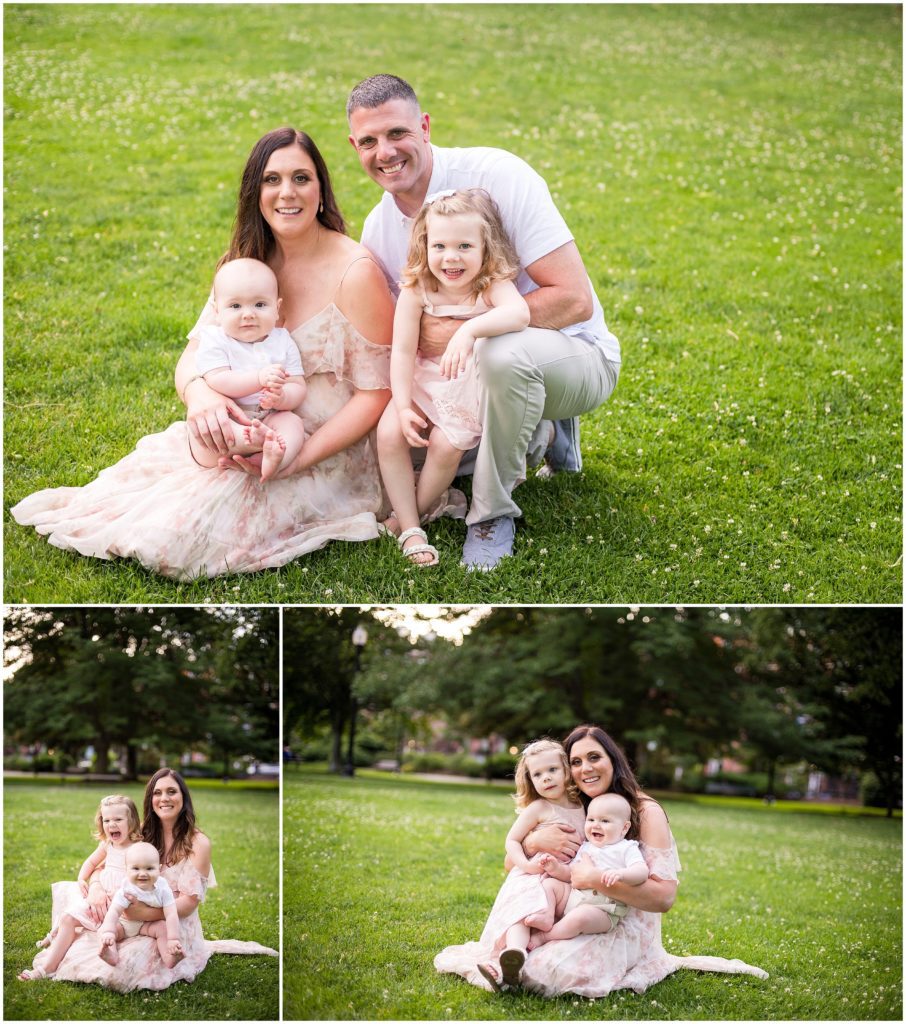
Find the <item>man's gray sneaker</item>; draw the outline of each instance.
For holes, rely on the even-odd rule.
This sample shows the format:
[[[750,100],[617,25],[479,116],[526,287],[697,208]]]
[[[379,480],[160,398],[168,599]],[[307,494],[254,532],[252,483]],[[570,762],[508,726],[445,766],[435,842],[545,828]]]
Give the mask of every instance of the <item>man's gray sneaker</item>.
[[[469,525],[461,562],[470,571],[488,571],[494,568],[502,558],[512,555],[514,541],[515,527],[514,516],[503,516]]]

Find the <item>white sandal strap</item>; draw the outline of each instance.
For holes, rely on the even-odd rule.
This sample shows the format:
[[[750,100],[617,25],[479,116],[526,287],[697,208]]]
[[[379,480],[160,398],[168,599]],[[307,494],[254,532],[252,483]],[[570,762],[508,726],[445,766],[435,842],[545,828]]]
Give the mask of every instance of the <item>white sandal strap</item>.
[[[412,527],[402,532],[397,538],[397,542],[401,549],[406,540],[416,536],[427,542],[427,533],[420,527]]]
[[[421,544],[412,546],[403,550],[402,554],[407,557],[415,554],[428,553],[434,557],[438,556],[437,548],[429,544]]]

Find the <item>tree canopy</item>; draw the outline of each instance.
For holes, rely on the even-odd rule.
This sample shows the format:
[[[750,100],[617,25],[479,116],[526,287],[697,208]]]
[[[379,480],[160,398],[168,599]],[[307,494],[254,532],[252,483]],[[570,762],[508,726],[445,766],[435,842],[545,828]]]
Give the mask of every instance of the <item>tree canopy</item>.
[[[111,747],[125,748],[128,776],[135,777],[138,752],[144,745],[171,757],[194,747],[226,761],[237,755],[276,761],[279,723],[279,679],[277,613],[275,609],[86,607],[57,609],[25,608],[9,610],[5,631],[5,662],[12,673],[5,684],[4,715],[7,742],[43,744],[75,754],[90,744],[96,749],[98,772],[107,772]]]
[[[661,753],[699,763],[727,753],[760,764],[772,783],[778,766],[804,762],[832,774],[848,770],[872,771],[892,805],[902,786],[902,616],[898,609],[767,608],[754,610],[709,608],[498,607],[456,644],[431,637],[414,642],[356,609],[287,611],[284,640],[291,659],[286,672],[285,729],[310,730],[329,720],[337,752],[354,706],[378,716],[393,715],[396,730],[413,732],[430,715],[441,717],[448,735],[456,737],[502,736],[517,746],[541,735],[560,737],[581,721],[601,724],[622,744],[637,768]],[[376,633],[357,669],[351,633],[363,618]]]

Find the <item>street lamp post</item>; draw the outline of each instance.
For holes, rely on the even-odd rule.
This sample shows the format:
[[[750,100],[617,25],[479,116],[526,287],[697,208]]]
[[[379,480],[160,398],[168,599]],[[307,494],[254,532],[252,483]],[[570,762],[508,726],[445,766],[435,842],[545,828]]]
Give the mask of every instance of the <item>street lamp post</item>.
[[[350,705],[350,722],[347,760],[343,770],[343,774],[350,777],[354,776],[355,767],[354,762],[354,746],[358,705],[357,699],[351,686]],[[351,637],[355,652],[355,668],[356,678],[361,672],[361,657],[362,651],[368,640],[368,630],[360,623],[355,628]]]

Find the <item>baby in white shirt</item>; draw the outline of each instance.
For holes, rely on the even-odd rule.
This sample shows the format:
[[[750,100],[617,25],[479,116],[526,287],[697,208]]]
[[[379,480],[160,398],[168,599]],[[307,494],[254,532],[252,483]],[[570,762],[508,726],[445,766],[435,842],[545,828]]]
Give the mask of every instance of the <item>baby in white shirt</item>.
[[[300,353],[288,330],[276,326],[281,304],[276,276],[264,262],[243,257],[224,263],[215,276],[212,295],[219,323],[201,327],[195,359],[197,372],[213,390],[234,400],[253,423],[237,432],[241,438],[230,451],[230,455],[256,456],[249,461],[256,462],[260,451],[261,480],[268,480],[297,457],[305,441],[304,424],[295,411],[305,398],[306,390]],[[194,459],[205,468],[216,468],[221,457],[190,435],[189,442]]]
[[[648,879],[649,872],[637,841],[624,838],[630,827],[631,808],[627,800],[616,793],[607,793],[593,799],[588,806],[585,827],[585,839],[570,864],[564,864],[548,853],[538,858],[546,873],[565,882],[571,882],[571,867],[584,855],[588,855],[596,866],[603,869],[602,884],[608,886],[621,882],[630,885],[639,885]],[[595,890],[572,889],[561,917],[550,930],[533,932],[529,948],[534,948],[548,941],[573,938],[578,935],[610,932],[630,909],[627,905]]]
[[[117,942],[138,934],[148,935],[156,939],[162,960],[168,968],[174,967],[184,954],[179,938],[179,921],[174,895],[168,881],[160,876],[160,858],[157,849],[151,844],[140,842],[130,846],[126,852],[126,879],[111,899],[110,906],[98,933],[100,940],[99,956],[114,967],[119,961]],[[120,915],[135,901],[164,910],[164,919],[155,921],[132,921]]]

